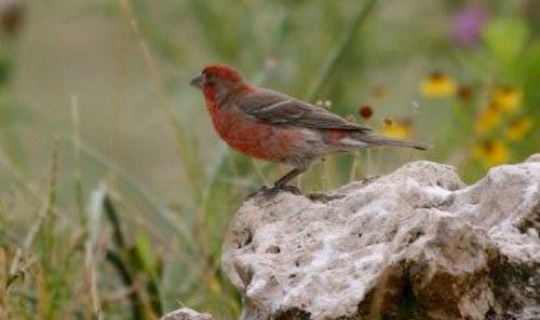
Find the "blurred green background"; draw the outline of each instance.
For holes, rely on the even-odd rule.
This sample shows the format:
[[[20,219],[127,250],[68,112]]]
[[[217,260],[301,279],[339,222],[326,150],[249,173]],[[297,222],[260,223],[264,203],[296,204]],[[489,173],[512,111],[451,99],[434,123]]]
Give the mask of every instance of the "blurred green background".
[[[0,301],[0,319],[154,319],[183,305],[214,314],[217,319],[236,319],[241,309],[240,299],[220,269],[220,248],[228,221],[248,194],[285,173],[287,168],[249,159],[228,149],[216,136],[205,110],[201,93],[187,84],[206,64],[225,63],[237,67],[252,81],[323,106],[388,135],[414,139],[432,144],[433,149],[426,153],[404,150],[371,150],[352,155],[331,156],[315,166],[297,182],[305,192],[323,191],[365,176],[388,173],[410,160],[426,159],[455,165],[466,182],[473,183],[494,165],[519,162],[540,150],[540,2],[535,0],[451,1],[410,0],[276,1],[238,0],[234,1],[168,0],[30,1],[0,0]]]

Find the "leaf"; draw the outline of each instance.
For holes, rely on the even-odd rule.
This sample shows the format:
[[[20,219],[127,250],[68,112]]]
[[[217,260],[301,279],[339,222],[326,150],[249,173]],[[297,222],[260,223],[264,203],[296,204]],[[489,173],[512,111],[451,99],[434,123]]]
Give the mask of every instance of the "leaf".
[[[157,275],[158,264],[152,248],[152,246],[148,237],[144,232],[138,232],[135,238],[135,247],[136,255],[138,258],[140,263],[145,271],[153,277],[156,277]]]

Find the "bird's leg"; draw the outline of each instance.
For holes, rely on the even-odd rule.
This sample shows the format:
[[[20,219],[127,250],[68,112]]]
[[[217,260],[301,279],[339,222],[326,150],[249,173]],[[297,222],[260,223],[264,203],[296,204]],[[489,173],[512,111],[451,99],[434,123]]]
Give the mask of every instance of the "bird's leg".
[[[296,177],[304,171],[297,168],[294,168],[276,181],[275,183],[274,181],[274,188],[280,188],[284,187],[287,183]]]
[[[300,190],[298,188],[286,184],[305,171],[305,169],[298,168],[294,168],[282,177],[275,182],[271,190],[277,191],[279,190],[283,190],[288,191],[295,194],[301,194]]]
[[[287,183],[305,171],[306,169],[299,168],[295,168],[290,171],[282,177],[275,182],[271,188],[269,188],[266,186],[261,187],[258,191],[254,193],[247,196],[247,199],[249,199],[257,195],[257,194],[261,194],[267,197],[272,197],[276,195],[280,191],[287,191],[297,195],[301,194],[300,190],[294,186],[287,185]]]

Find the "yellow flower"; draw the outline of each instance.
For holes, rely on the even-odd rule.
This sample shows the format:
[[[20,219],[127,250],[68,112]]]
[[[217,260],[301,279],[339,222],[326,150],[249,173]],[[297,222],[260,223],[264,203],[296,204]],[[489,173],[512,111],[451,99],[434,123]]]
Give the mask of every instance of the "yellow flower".
[[[505,136],[511,141],[518,141],[531,129],[532,125],[532,120],[527,117],[520,117],[510,122],[505,132]]]
[[[488,132],[501,123],[502,119],[500,110],[496,104],[492,102],[485,109],[479,116],[477,116],[474,122],[474,127],[477,133],[484,134]]]
[[[450,96],[456,94],[457,86],[455,81],[443,73],[439,72],[435,72],[426,79],[421,83],[420,87],[420,91],[422,95],[428,98],[442,98]]]
[[[522,95],[520,90],[514,87],[510,86],[506,86],[496,89],[493,97],[494,101],[503,111],[508,112],[515,112],[520,108]]]
[[[490,167],[508,162],[510,158],[510,153],[508,148],[502,141],[498,140],[489,140],[475,146],[474,151],[474,156],[479,159],[483,162],[485,166]]]
[[[412,126],[409,120],[399,122],[386,118],[383,121],[383,126],[380,131],[381,135],[397,138],[405,139],[411,137],[412,133]]]

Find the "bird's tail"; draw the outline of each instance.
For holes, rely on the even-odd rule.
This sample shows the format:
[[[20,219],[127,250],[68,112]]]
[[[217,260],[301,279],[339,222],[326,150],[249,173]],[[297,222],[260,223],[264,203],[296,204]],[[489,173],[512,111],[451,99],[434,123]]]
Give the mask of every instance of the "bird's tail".
[[[361,134],[354,137],[357,140],[368,144],[372,146],[392,146],[397,147],[412,148],[420,150],[427,150],[431,148],[426,144],[421,143],[414,141],[382,136],[374,134]]]

